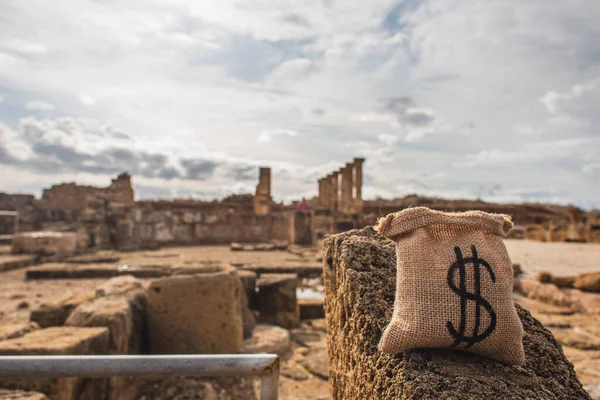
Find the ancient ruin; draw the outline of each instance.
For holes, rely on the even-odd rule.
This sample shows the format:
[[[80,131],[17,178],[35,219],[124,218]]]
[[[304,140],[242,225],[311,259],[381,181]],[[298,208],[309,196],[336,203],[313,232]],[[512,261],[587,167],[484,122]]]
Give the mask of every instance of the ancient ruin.
[[[363,158],[356,159],[317,181],[318,196],[289,204],[277,203],[277,187],[271,185],[271,168],[258,168],[255,194],[235,194],[213,201],[186,199],[135,201],[132,177],[124,172],[105,189],[68,183],[45,189],[41,198],[20,194],[0,194],[0,235],[6,245],[0,245],[0,355],[51,354],[112,354],[275,353],[281,357],[279,397],[336,399],[404,397],[425,398],[461,397],[484,398],[507,392],[505,398],[589,398],[584,390],[600,400],[599,339],[600,279],[596,266],[600,247],[589,242],[600,242],[600,214],[568,206],[533,204],[492,204],[477,200],[449,200],[411,195],[392,200],[363,200]],[[395,254],[393,243],[369,229],[385,214],[416,205],[447,211],[479,210],[510,214],[517,225],[505,242],[514,264],[514,296],[526,334],[525,344],[526,365],[518,371],[489,360],[441,351],[410,351],[398,356],[380,356],[375,348],[393,305],[395,282]],[[249,378],[201,378],[181,377],[89,379],[56,378],[0,379],[0,399],[61,399],[152,400],[193,398],[208,399],[258,399],[257,384]]]

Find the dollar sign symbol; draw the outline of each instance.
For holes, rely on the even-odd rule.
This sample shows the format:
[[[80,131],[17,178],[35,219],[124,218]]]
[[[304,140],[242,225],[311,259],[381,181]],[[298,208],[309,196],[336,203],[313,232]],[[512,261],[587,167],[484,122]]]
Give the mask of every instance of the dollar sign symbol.
[[[464,348],[469,348],[474,344],[483,340],[489,336],[494,330],[496,325],[496,315],[490,304],[481,295],[481,275],[480,267],[483,266],[488,272],[491,280],[494,284],[496,280],[493,270],[485,260],[478,258],[476,246],[471,245],[472,257],[464,258],[460,248],[455,246],[454,250],[456,255],[456,262],[451,265],[448,271],[448,285],[460,298],[461,317],[458,331],[454,326],[451,321],[447,321],[447,328],[454,341],[450,347],[455,347],[464,342],[465,344]],[[475,325],[471,336],[465,336],[467,313],[467,300],[475,301]],[[474,292],[472,293],[467,290],[466,274],[466,265],[472,264],[474,269]],[[488,327],[479,335],[481,319],[481,306],[489,315],[490,321]],[[458,268],[460,281],[458,287],[455,285],[454,276]]]

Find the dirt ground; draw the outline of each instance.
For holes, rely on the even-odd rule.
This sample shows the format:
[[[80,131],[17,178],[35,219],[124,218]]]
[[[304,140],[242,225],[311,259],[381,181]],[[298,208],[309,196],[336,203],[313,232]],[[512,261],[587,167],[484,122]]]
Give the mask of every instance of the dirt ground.
[[[529,310],[550,329],[562,344],[566,355],[574,363],[577,373],[587,389],[593,393],[594,398],[600,399],[600,321],[598,316],[572,314],[565,310],[517,296],[516,300]],[[328,399],[326,340],[325,325],[323,319],[309,322],[305,321],[300,328],[292,331],[293,351],[282,360],[282,365],[279,390],[281,399]],[[184,267],[188,265],[218,261],[223,263],[244,264],[250,263],[272,265],[290,262],[315,262],[316,249],[297,249],[292,253],[283,251],[265,252],[233,252],[226,246],[172,247],[157,251],[148,251],[127,253],[99,252],[97,256],[115,256],[120,258],[118,263],[133,265],[150,261]],[[31,309],[48,300],[87,292],[95,289],[102,281],[97,279],[25,281],[25,268],[0,273],[0,324],[28,322]],[[525,274],[531,276],[542,270],[558,274],[567,274],[600,270],[600,245],[572,243],[544,243],[529,241],[507,240],[506,244],[512,260],[521,264]],[[198,390],[199,383],[183,379],[170,382],[175,386],[190,382],[190,389]],[[258,380],[253,380],[255,399],[258,393]],[[171,387],[166,391],[173,393],[180,389]],[[195,398],[183,396],[172,396],[168,398]],[[223,398],[219,393],[217,384],[217,398]],[[141,398],[150,399],[154,397],[146,396]]]

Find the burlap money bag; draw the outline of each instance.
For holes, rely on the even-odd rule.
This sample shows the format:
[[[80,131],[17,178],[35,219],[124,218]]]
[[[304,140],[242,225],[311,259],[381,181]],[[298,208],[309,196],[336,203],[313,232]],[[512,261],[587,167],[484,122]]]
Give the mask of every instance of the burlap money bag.
[[[451,348],[470,352],[506,363],[519,365],[524,364],[523,329],[512,299],[513,277],[512,264],[502,239],[513,226],[510,216],[474,211],[458,213],[446,213],[419,206],[391,214],[379,221],[378,232],[396,241],[397,253],[397,274],[396,295],[391,323],[385,329],[378,348],[385,353],[395,354],[411,348]]]

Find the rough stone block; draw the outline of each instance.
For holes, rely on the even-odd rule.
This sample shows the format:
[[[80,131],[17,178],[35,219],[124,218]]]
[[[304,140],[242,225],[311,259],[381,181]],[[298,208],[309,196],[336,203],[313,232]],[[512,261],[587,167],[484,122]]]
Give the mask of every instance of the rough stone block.
[[[600,272],[593,272],[591,273],[580,274],[575,277],[573,285],[575,288],[583,291],[590,292],[600,293]]]
[[[552,278],[551,283],[555,285],[560,288],[573,288],[576,279],[575,276],[554,276],[553,274]]]
[[[128,293],[136,290],[143,289],[143,282],[130,275],[124,275],[122,276],[113,278],[102,284],[96,288],[95,294],[96,298],[111,295],[120,295]]]
[[[21,268],[28,267],[37,263],[38,256],[32,255],[0,255],[0,272],[5,271]]]
[[[66,326],[87,327],[105,327],[109,329],[109,354],[142,354],[146,348],[146,304],[145,291],[139,288],[131,289],[132,281],[126,279],[125,283],[130,289],[124,292],[114,291],[107,297],[100,297],[80,305],[72,312],[66,322]],[[136,400],[139,381],[136,377],[125,377],[120,376],[109,378],[108,393],[108,400]],[[123,290],[123,286],[118,286],[120,278],[115,278],[112,283]],[[103,285],[102,293],[106,293],[106,288],[110,287],[109,283]]]
[[[369,228],[326,237],[324,245],[324,263],[325,305],[327,321],[330,391],[333,399],[481,399],[485,398],[504,399],[565,399],[569,398],[590,399],[577,378],[572,365],[565,357],[560,345],[547,330],[524,309],[517,305],[517,310],[525,330],[524,344],[527,363],[522,367],[511,366],[455,350],[443,349],[424,349],[412,350],[393,356],[380,353],[377,348],[383,329],[391,321],[396,283],[396,257],[395,244]]]
[[[31,268],[26,271],[26,280],[32,280],[55,279],[88,279],[111,278],[124,275],[131,275],[138,278],[154,278],[171,275],[171,271],[169,268],[161,265],[134,265],[122,264],[118,265],[110,264],[80,265],[70,264],[47,264],[35,268]]]
[[[54,255],[63,256],[69,256],[75,254],[77,250],[77,234],[73,232],[60,232],[43,231],[39,232],[25,232],[15,234],[12,241],[12,253],[17,254],[27,253],[28,254],[36,254],[46,256]]]
[[[0,355],[83,355],[106,354],[108,350],[108,329],[102,328],[52,327],[31,332],[19,338],[4,341],[0,341]],[[33,377],[31,378],[0,378],[0,387],[8,389],[16,389],[46,393],[51,399],[70,400],[93,400],[105,398],[107,391],[107,379],[102,379]]]
[[[257,302],[256,285],[257,277],[255,272],[251,271],[238,270],[237,273],[240,280],[242,288],[245,292],[248,300],[249,305],[251,309],[257,309]]]
[[[297,300],[296,291],[298,283],[298,277],[294,274],[262,274],[258,280],[258,307],[261,321],[266,323],[280,326],[289,329],[299,326],[299,310]]]
[[[318,263],[286,263],[281,265],[246,265],[241,269],[255,272],[257,275],[277,273],[278,274],[295,274],[301,278],[320,277],[322,273],[322,266]]]
[[[255,273],[251,271],[238,271],[237,272],[241,285],[241,299],[244,339],[246,339],[250,337],[256,325],[255,316],[251,310],[257,308],[256,283],[257,278]]]
[[[62,326],[65,322],[69,315],[77,306],[94,298],[94,293],[86,293],[88,294],[73,295],[50,301],[42,304],[37,308],[31,311],[30,316],[30,321],[37,323],[42,328],[54,326]]]
[[[12,390],[0,389],[0,400],[49,400],[43,393],[27,391],[16,390]]]
[[[262,324],[258,324],[252,336],[244,341],[241,351],[243,353],[249,354],[266,353],[277,354],[281,356],[287,355],[291,350],[291,343],[289,331],[277,326]]]
[[[324,318],[324,301],[319,299],[299,299],[298,301],[300,312],[300,320],[319,319]]]
[[[20,323],[14,324],[0,325],[0,341],[10,339],[14,339],[23,336],[31,331],[39,329],[39,325],[34,322],[30,322],[26,323]]]
[[[139,290],[126,296],[122,295],[113,295],[106,297],[101,297],[81,304],[72,311],[65,322],[65,326],[82,327],[105,327],[109,329],[109,351],[113,354],[140,354],[144,351],[145,311],[146,302],[144,290]]]
[[[179,354],[236,353],[242,347],[243,331],[241,314],[240,281],[234,268],[216,265],[208,267],[179,272],[176,276],[155,280],[148,289],[148,329],[150,352],[154,354],[170,353]]]

